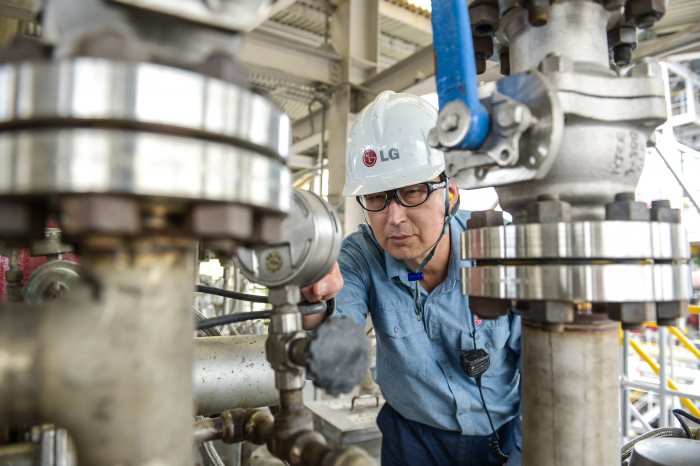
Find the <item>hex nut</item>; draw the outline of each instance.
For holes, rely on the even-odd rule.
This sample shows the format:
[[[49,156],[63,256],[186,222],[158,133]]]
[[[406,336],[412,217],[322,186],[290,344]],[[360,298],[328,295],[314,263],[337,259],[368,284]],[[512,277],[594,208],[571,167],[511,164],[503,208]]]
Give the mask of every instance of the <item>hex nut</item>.
[[[251,208],[243,205],[231,204],[200,203],[193,206],[192,211],[192,229],[194,234],[200,238],[243,239],[247,239],[253,234],[253,212]]]
[[[300,301],[301,297],[300,291],[298,286],[287,285],[287,286],[276,287],[270,288],[268,295],[269,302],[274,306],[296,305]]]
[[[24,277],[24,274],[22,269],[10,269],[5,271],[5,277],[7,282],[14,282],[18,283],[22,281]]]
[[[574,318],[574,306],[571,302],[549,301],[538,301],[530,301],[530,314],[529,319],[539,322],[546,323],[557,324],[573,322]]]
[[[282,237],[282,228],[281,228],[284,217],[279,215],[271,214],[256,214],[254,221],[254,225],[253,242],[260,242],[264,243],[280,241]]]
[[[606,205],[606,220],[617,221],[650,221],[651,218],[649,210],[645,202],[625,201],[617,201]]]
[[[487,210],[485,211],[477,211],[471,212],[471,218],[467,222],[467,229],[469,230],[487,227],[504,226],[503,211]]]
[[[607,303],[606,310],[609,318],[623,323],[624,324],[640,324],[645,321],[652,321],[655,319],[656,309],[656,304],[653,302],[628,302],[626,303]]]
[[[552,53],[542,60],[539,66],[540,71],[546,74],[550,74],[556,72],[574,72],[574,62],[568,57],[564,56],[554,53]]]
[[[633,49],[636,49],[637,43],[636,29],[634,27],[626,26],[622,26],[610,30],[607,34],[609,49],[613,49],[615,46],[622,45],[631,45]]]
[[[630,70],[628,75],[631,77],[661,77],[662,72],[661,65],[658,63],[649,59],[645,58],[636,63]]]
[[[91,233],[122,234],[133,235],[140,232],[140,218],[138,202],[132,198],[108,195],[86,194],[84,195],[67,196],[61,199],[62,225],[64,233],[68,235],[79,235]]]
[[[487,60],[493,56],[494,48],[493,40],[491,36],[477,36],[473,37],[474,47],[474,54],[482,54],[486,60]]]
[[[23,240],[31,238],[42,239],[44,230],[44,224],[46,217],[46,209],[44,204],[9,200],[0,200],[0,238],[7,239],[19,239]]]
[[[686,317],[688,313],[688,301],[682,301],[656,302],[656,320],[659,325],[667,326],[676,324],[677,319]]]
[[[646,29],[654,25],[654,23],[664,15],[666,9],[665,0],[630,0],[626,3],[625,10],[625,19],[626,21],[634,24],[641,29]]]
[[[488,320],[494,320],[507,314],[509,309],[512,307],[512,300],[493,298],[488,298],[473,296],[469,296],[469,309],[472,314]]]
[[[652,221],[667,223],[681,223],[681,213],[680,209],[672,209],[669,200],[659,200],[657,201],[652,201],[652,206],[650,212]]]
[[[565,222],[571,220],[571,205],[567,202],[556,200],[538,200],[537,202],[529,204],[527,207],[527,223],[542,223]]]
[[[481,4],[470,6],[469,13],[472,30],[474,36],[490,36],[499,28],[499,12],[497,4],[481,3]]]

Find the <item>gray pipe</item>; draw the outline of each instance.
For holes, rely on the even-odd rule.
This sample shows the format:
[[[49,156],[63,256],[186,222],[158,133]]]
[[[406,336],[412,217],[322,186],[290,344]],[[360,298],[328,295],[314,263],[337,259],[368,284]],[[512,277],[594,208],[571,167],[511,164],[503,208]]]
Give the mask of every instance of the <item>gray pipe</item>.
[[[84,278],[61,299],[36,305],[15,306],[0,304],[0,419],[14,426],[35,421],[50,422],[65,428],[75,439],[80,464],[94,466],[159,464],[177,466],[188,466],[192,440],[191,378],[192,338],[191,279],[194,269],[194,251],[187,243],[182,249],[162,241],[148,241],[134,244],[134,251],[128,254],[85,252],[83,256]]]
[[[589,466],[606,466],[619,464],[620,426],[617,414],[619,410],[618,349],[619,344],[618,323],[607,320],[585,322],[584,316],[577,316],[583,322],[567,324],[563,332],[548,332],[523,320],[522,329],[522,429],[523,441],[522,466],[557,466],[566,465]]]
[[[207,416],[235,408],[256,408],[279,404],[279,394],[275,386],[275,374],[266,358],[265,347],[267,335],[243,335],[243,336],[195,338],[195,355],[193,369],[194,396],[198,406],[198,414]]]

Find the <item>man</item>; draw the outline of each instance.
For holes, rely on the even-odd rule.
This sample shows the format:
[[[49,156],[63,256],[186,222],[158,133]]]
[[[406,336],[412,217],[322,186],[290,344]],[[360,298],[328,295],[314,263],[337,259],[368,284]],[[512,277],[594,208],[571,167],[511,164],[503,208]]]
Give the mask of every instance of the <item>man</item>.
[[[444,173],[444,154],[430,147],[427,141],[428,130],[436,124],[437,112],[429,103],[419,97],[385,91],[360,113],[351,131],[346,152],[347,181],[342,194],[356,197],[364,210],[368,222],[344,240],[337,265],[323,281],[301,291],[309,301],[327,300],[336,294],[337,316],[348,316],[364,326],[370,313],[377,338],[377,380],[386,401],[377,421],[383,434],[382,466],[405,465],[479,465],[501,464],[506,461],[504,454],[511,453],[508,465],[520,464],[519,384],[520,318],[511,313],[496,320],[484,320],[470,314],[468,297],[461,295],[460,268],[472,265],[460,259],[460,233],[465,230],[469,212],[459,211],[459,191]],[[479,379],[488,412],[484,409],[477,379],[467,376],[460,366],[460,356],[476,349],[484,349],[490,358],[490,367]],[[304,317],[305,329],[315,328],[326,315]]]

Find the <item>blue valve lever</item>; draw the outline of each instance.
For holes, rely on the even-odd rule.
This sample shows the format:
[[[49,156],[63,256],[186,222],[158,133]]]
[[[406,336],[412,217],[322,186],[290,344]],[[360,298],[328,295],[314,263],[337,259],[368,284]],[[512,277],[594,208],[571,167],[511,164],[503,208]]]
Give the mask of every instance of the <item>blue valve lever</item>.
[[[449,102],[456,100],[464,102],[471,112],[471,123],[465,138],[456,148],[466,150],[474,150],[481,146],[488,135],[490,126],[490,115],[479,99],[475,57],[471,26],[466,0],[432,0],[432,20],[434,47],[436,59],[436,84],[440,110]]]

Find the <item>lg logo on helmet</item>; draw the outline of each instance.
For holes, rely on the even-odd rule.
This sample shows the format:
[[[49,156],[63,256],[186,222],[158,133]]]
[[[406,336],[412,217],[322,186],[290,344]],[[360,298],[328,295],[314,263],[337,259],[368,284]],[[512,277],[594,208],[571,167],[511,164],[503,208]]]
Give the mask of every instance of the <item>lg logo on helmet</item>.
[[[367,167],[371,167],[375,165],[377,161],[377,156],[374,150],[368,148],[363,155],[363,162]],[[393,148],[388,151],[388,158],[385,157],[383,151],[380,151],[380,161],[384,162],[392,160],[396,160],[400,158],[399,149]]]

